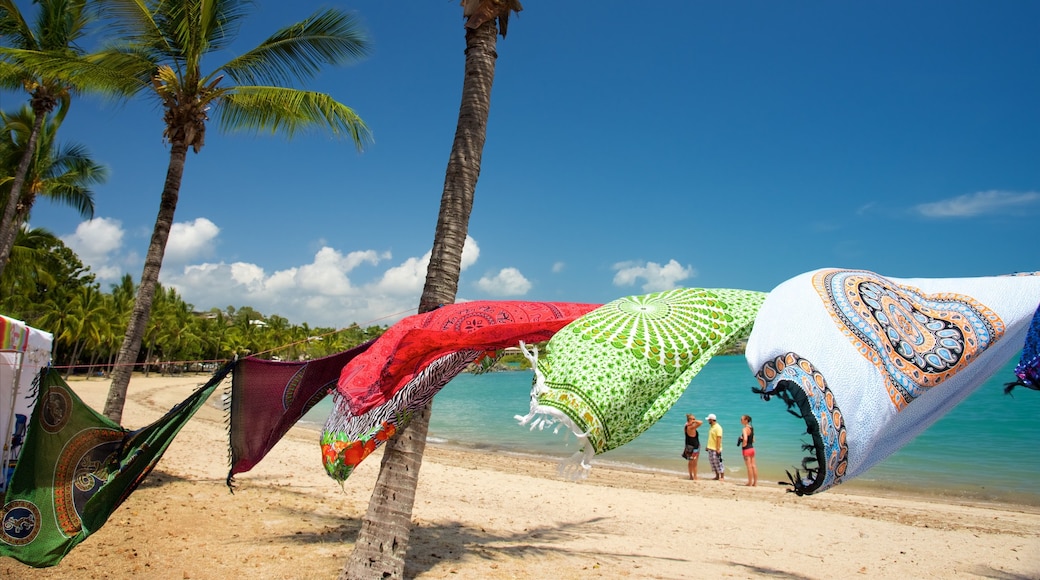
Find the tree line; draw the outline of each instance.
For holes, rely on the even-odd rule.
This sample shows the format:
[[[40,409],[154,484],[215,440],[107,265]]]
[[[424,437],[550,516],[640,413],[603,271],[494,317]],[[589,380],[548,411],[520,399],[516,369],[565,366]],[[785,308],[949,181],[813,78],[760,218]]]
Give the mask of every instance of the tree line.
[[[252,337],[287,331],[288,323],[241,316],[241,310],[213,311],[211,316],[195,316],[179,296],[157,282],[179,196],[187,152],[202,149],[211,114],[220,129],[293,135],[312,128],[348,138],[359,150],[372,139],[368,128],[353,110],[326,94],[289,87],[290,83],[308,81],[324,66],[345,64],[368,54],[369,38],[350,13],[330,8],[320,9],[304,20],[279,29],[260,44],[221,65],[203,68],[203,56],[224,57],[252,3],[241,0],[177,2],[106,0],[36,0],[36,20],[26,19],[14,1],[0,1],[0,89],[27,92],[33,116],[16,166],[0,182],[7,196],[0,220],[0,285],[13,267],[15,246],[20,238],[38,234],[37,245],[59,248],[52,235],[24,230],[33,195],[29,171],[48,120],[60,123],[74,94],[98,94],[119,100],[141,96],[158,103],[164,120],[163,138],[171,149],[159,209],[138,287],[127,277],[107,295],[91,282],[64,285],[34,264],[22,263],[23,272],[34,271],[35,275],[5,282],[22,290],[0,294],[0,307],[56,334],[58,356],[76,363],[107,365],[113,375],[103,415],[119,423],[133,366],[142,359],[151,364],[158,349],[167,361],[189,360],[191,348],[204,361],[210,353],[264,350]],[[454,142],[449,157],[428,271],[418,310],[420,314],[456,300],[462,254],[486,137],[499,34],[505,38],[509,15],[523,10],[518,0],[462,0],[466,44],[462,97]],[[378,479],[352,553],[342,573],[343,578],[402,578],[412,512],[430,413],[429,405],[386,448]],[[90,275],[65,249],[59,262],[79,280]],[[120,339],[97,329],[107,321],[126,332]],[[98,48],[84,49],[91,29],[101,36]],[[93,199],[79,211],[93,215]],[[331,353],[349,345],[322,345]],[[87,315],[108,308],[107,314]]]
[[[55,366],[65,369],[65,375],[110,376],[138,290],[129,273],[105,292],[89,268],[59,239],[43,229],[22,231],[16,243],[19,266],[7,269],[0,278],[0,313],[52,334],[54,338],[52,353]],[[306,360],[338,353],[377,337],[387,330],[385,326],[362,327],[355,323],[343,328],[313,327],[306,323],[296,324],[277,314],[266,315],[249,306],[230,306],[198,312],[171,287],[159,283],[144,338],[142,351],[134,370],[159,373],[204,372],[233,357],[256,356],[273,360]]]

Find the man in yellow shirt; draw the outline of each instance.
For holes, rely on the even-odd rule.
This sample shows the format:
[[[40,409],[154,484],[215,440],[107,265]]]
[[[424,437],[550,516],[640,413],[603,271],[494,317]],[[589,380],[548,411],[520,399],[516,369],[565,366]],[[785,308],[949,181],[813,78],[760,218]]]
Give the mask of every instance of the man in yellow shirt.
[[[709,414],[706,418],[710,426],[706,448],[707,450],[710,464],[715,475],[714,480],[724,480],[724,467],[722,457],[722,448],[723,430],[720,424],[717,422],[715,414]]]

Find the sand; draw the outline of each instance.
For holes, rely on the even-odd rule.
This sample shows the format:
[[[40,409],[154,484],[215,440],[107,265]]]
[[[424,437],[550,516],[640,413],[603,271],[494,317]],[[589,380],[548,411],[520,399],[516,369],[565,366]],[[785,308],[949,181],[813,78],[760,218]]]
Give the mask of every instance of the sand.
[[[457,450],[428,445],[417,494],[406,577],[429,578],[686,578],[708,576],[731,578],[1040,578],[1040,510],[1029,506],[935,502],[911,497],[873,497],[832,490],[816,496],[798,497],[779,486],[743,487],[743,480],[694,482],[679,476],[594,467],[588,480],[576,483],[557,478],[555,462],[510,455]],[[9,558],[0,558],[0,578],[122,579],[129,578],[224,579],[335,579],[350,553],[378,471],[380,451],[362,463],[343,488],[323,473],[316,432],[295,427],[253,471],[237,476],[238,488],[232,495],[226,486],[227,438],[222,410],[207,404],[182,430],[154,471],[98,532],[74,549],[57,567],[35,570]],[[158,377],[134,376],[123,417],[124,425],[133,429],[151,423],[205,381],[207,376]],[[88,404],[101,409],[109,382],[97,379],[70,384]]]

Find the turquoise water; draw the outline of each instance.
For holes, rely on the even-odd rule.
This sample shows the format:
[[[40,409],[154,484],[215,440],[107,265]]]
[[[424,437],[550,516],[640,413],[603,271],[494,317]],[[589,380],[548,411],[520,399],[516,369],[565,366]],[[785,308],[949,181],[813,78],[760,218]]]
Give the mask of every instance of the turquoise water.
[[[1003,383],[1012,380],[1016,358],[977,391],[897,453],[859,477],[836,489],[880,490],[974,500],[999,501],[1040,505],[1040,449],[1036,419],[1040,414],[1040,393],[1018,387],[1011,397],[1003,393]],[[746,477],[743,462],[735,447],[742,413],[753,416],[760,485],[786,480],[785,471],[801,464],[803,440],[808,442],[803,421],[787,413],[786,406],[777,399],[766,402],[750,391],[756,383],[741,355],[714,357],[692,382],[675,406],[656,424],[631,443],[596,457],[592,466],[607,463],[685,476],[686,462],[680,457],[685,413],[692,412],[700,419],[714,412],[725,431],[724,450],[728,478],[738,483]],[[564,429],[555,434],[550,430],[540,431],[519,425],[514,416],[528,413],[532,373],[528,371],[459,375],[435,397],[429,436],[430,443],[565,458],[577,451],[577,441]],[[328,397],[307,415],[302,423],[321,426],[332,405]],[[706,455],[702,454],[698,467],[702,476],[712,476]],[[702,444],[706,437],[706,424],[701,430]]]

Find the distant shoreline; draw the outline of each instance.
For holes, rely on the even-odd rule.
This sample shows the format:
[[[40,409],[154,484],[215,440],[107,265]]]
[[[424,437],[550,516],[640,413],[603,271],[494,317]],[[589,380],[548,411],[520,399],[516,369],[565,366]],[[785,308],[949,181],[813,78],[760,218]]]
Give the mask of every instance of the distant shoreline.
[[[913,484],[900,485],[889,482],[878,482],[862,477],[851,480],[821,494],[841,493],[855,496],[896,498],[965,506],[1008,509],[1040,514],[1040,495],[1027,493],[1017,494],[1001,494],[997,497],[980,495],[975,489],[945,489],[932,493],[924,492],[921,487]],[[565,459],[568,454],[553,455],[523,451],[485,444],[476,446],[444,441],[434,436],[427,439],[427,445],[460,453],[479,455],[502,455],[541,463],[548,462],[555,465]],[[603,470],[626,473],[636,473],[672,476],[680,480],[685,480],[685,471],[669,469],[661,469],[631,464],[625,464],[594,458],[592,471]],[[303,431],[320,432],[323,425],[302,421],[296,425]],[[770,487],[788,490],[789,485],[779,482],[769,482],[762,480],[759,487]],[[732,482],[742,482],[744,475],[735,472],[731,477]],[[555,468],[540,475],[555,477]],[[792,497],[797,497],[794,493],[790,492]]]

